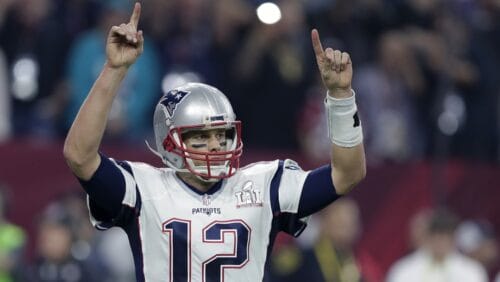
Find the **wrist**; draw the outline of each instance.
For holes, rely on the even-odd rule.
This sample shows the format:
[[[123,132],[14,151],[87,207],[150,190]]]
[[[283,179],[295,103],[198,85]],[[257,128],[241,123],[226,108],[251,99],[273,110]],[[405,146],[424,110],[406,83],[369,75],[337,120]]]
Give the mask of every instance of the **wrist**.
[[[123,72],[127,72],[130,65],[114,65],[110,62],[107,59],[104,65],[104,68],[110,70],[110,71]]]
[[[333,97],[329,93],[326,97],[325,102],[325,106],[327,117],[328,135],[332,142],[337,145],[343,147],[353,147],[361,143],[363,139],[363,134],[361,124],[358,116],[356,103],[355,100],[355,92],[350,88],[349,94],[350,96],[342,98]]]
[[[327,94],[330,97],[337,99],[342,99],[352,97],[354,92],[353,91],[351,87],[347,87],[349,88],[340,88],[328,89]]]
[[[103,72],[115,75],[124,76],[127,72],[129,68],[129,66],[124,66],[126,65],[120,66],[114,66],[108,61],[106,61],[103,67]]]

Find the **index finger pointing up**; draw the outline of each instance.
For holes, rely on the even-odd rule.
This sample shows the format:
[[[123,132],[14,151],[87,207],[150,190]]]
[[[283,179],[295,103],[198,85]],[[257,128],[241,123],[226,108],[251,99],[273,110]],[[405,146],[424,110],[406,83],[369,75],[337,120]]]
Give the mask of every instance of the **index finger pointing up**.
[[[316,55],[316,56],[320,56],[324,55],[324,51],[320,40],[318,31],[315,29],[313,29],[311,33],[311,36],[313,48]]]
[[[130,23],[136,28],[138,27],[138,23],[140,18],[141,8],[141,4],[138,2],[136,2],[134,8],[133,12],[130,19]]]

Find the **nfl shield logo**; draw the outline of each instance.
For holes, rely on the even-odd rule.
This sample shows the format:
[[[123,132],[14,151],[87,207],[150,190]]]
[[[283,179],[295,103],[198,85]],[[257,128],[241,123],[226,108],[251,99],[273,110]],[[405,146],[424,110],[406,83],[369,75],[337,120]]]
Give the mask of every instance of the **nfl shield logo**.
[[[202,202],[204,206],[209,206],[211,204],[211,200],[210,195],[205,194],[204,196],[203,194]]]

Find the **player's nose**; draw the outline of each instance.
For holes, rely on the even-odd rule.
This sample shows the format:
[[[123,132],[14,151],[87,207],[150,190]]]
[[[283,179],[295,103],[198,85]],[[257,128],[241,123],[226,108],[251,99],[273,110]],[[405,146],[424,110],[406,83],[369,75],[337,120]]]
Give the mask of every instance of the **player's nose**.
[[[217,152],[221,150],[221,145],[220,141],[217,137],[217,134],[210,134],[208,141],[208,150],[211,152]]]

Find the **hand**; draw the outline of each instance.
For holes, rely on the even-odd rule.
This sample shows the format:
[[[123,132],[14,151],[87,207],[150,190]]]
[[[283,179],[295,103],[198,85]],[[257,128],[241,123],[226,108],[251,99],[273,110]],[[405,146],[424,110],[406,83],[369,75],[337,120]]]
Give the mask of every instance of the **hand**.
[[[313,28],[311,35],[312,43],[318,66],[324,85],[329,90],[329,95],[335,98],[346,98],[352,96],[351,92],[352,74],[353,73],[351,60],[348,53],[330,48],[323,50],[318,31]]]
[[[136,2],[129,23],[122,23],[121,25],[112,27],[108,35],[106,48],[107,60],[108,65],[113,68],[128,67],[133,64],[143,51],[144,38],[142,30],[137,31],[138,23],[140,18],[141,4]]]

